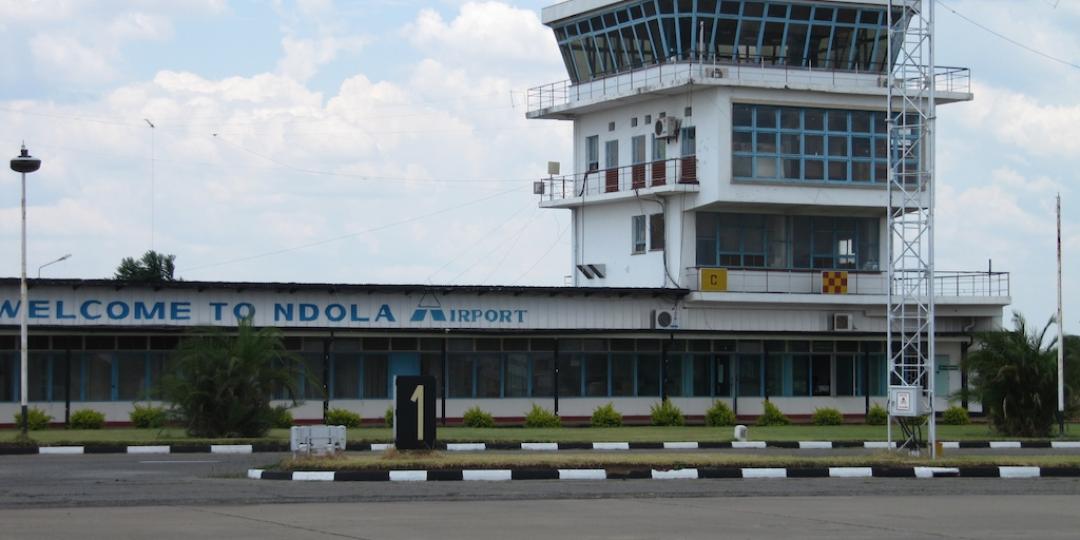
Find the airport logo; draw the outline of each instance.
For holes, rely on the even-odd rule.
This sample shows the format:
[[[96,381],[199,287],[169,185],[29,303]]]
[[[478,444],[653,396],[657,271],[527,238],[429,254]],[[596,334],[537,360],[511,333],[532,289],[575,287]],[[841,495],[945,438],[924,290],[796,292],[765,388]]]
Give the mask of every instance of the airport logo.
[[[483,307],[469,306],[461,307],[457,306],[444,308],[434,294],[425,293],[411,317],[409,322],[418,323],[428,322],[443,323],[477,323],[500,324],[524,324],[528,310],[520,309],[492,309]]]

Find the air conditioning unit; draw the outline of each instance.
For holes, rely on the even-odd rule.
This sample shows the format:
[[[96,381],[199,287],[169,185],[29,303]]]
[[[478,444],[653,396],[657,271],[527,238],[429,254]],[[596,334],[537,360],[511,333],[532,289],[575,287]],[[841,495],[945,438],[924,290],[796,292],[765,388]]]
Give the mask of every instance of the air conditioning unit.
[[[533,195],[545,195],[545,185],[543,181],[533,181]]]
[[[651,325],[652,329],[661,330],[676,329],[679,327],[676,315],[676,311],[672,310],[653,310],[651,313]]]
[[[668,116],[656,120],[654,129],[656,137],[666,139],[677,138],[680,124],[680,119]]]
[[[832,316],[832,331],[845,332],[854,330],[853,319],[853,315],[849,313],[834,313]]]
[[[714,78],[725,78],[727,73],[721,68],[718,67],[714,68],[706,68],[705,73],[707,77]]]

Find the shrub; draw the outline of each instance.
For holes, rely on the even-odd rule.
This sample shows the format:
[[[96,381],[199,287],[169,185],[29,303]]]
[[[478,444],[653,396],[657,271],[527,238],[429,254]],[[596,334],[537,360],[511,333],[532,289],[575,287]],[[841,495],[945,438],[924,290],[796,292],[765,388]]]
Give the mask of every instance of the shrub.
[[[941,423],[947,425],[966,425],[970,423],[970,419],[968,411],[964,408],[959,406],[952,406],[945,410],[943,414]]]
[[[621,413],[615,410],[612,403],[597,407],[593,412],[591,419],[591,425],[595,427],[618,427],[622,425],[623,418]]]
[[[561,427],[561,419],[551,411],[540,406],[534,403],[532,407],[525,417],[525,427],[530,428],[556,428]]]
[[[823,407],[815,410],[812,416],[812,423],[819,426],[839,425],[843,424],[843,416],[841,412],[835,408]]]
[[[278,405],[273,408],[273,414],[274,414],[272,427],[278,429],[290,429],[293,425],[294,419],[289,407],[282,405]]]
[[[161,407],[149,406],[141,406],[136,404],[133,409],[129,414],[130,422],[137,428],[161,428],[165,426],[167,421],[167,413],[165,409]]]
[[[706,411],[705,420],[707,426],[731,426],[737,424],[737,419],[735,414],[727,404],[721,401],[715,401],[711,407]]]
[[[70,414],[70,427],[74,429],[100,429],[104,427],[105,423],[105,414],[91,409],[81,409]]]
[[[393,406],[388,406],[388,407],[384,414],[384,422],[387,428],[392,428],[394,425],[394,410]]]
[[[335,408],[327,411],[324,421],[326,425],[340,425],[349,428],[357,428],[361,426],[362,420],[362,416],[358,413],[340,408]]]
[[[792,422],[781,412],[777,406],[768,401],[763,401],[764,412],[757,420],[757,426],[775,426],[788,425]]]
[[[651,414],[652,425],[659,426],[684,426],[685,420],[682,411],[668,400],[664,400],[663,402],[652,405],[650,410]]]
[[[30,407],[28,410],[28,430],[39,430],[46,429],[49,423],[53,420],[52,416],[47,414],[42,410],[36,407]],[[21,428],[23,420],[22,412],[15,413],[15,422],[17,427]]]
[[[491,414],[483,411],[478,406],[474,406],[465,411],[463,418],[463,424],[466,427],[481,428],[489,428],[494,427],[495,423]]]
[[[888,421],[888,413],[886,409],[879,404],[874,403],[870,408],[865,417],[865,423],[868,425],[885,425]]]
[[[271,402],[273,395],[284,395],[296,405],[299,392],[297,382],[304,374],[318,386],[317,380],[308,373],[301,358],[286,350],[280,332],[273,328],[254,329],[250,320],[242,320],[236,330],[204,329],[183,339],[173,356],[175,368],[163,378],[162,393],[164,400],[172,404],[178,420],[192,436],[210,438],[264,436],[274,423],[275,414]]]

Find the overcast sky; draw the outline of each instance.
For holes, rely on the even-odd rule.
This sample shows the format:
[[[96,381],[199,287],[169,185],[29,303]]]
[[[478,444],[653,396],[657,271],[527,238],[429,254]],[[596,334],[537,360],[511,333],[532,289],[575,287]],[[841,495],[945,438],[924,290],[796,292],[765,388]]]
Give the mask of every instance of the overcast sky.
[[[568,211],[539,210],[529,182],[544,173],[549,159],[570,163],[570,124],[524,120],[524,90],[566,78],[551,31],[539,24],[540,2],[411,2],[395,0],[0,0],[0,155],[15,155],[23,139],[45,165],[30,178],[29,272],[68,252],[72,258],[43,270],[46,277],[109,278],[120,259],[152,248],[177,255],[178,274],[182,279],[320,282],[561,285],[569,262]],[[1076,188],[1080,153],[1080,70],[1021,49],[938,7],[938,63],[972,68],[976,100],[939,109],[938,269],[996,270],[1012,272],[1013,307],[1041,325],[1055,310],[1053,194],[1061,191],[1065,212],[1066,330],[1080,332],[1080,254],[1080,196]],[[1080,65],[1080,0],[942,0],[942,5],[1044,53]],[[18,176],[0,173],[0,255],[0,276],[18,276]]]

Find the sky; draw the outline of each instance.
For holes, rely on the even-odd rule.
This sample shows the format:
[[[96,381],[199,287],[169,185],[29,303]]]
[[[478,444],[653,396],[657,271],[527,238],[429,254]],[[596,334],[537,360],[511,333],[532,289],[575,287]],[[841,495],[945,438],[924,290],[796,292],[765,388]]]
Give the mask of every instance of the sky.
[[[524,119],[526,89],[567,78],[551,31],[539,23],[539,11],[548,1],[494,2],[359,0],[0,0],[0,151],[15,156],[22,141],[45,164],[29,178],[28,274],[67,253],[71,258],[41,269],[43,278],[110,278],[120,260],[152,249],[176,255],[177,276],[187,280],[518,285],[563,285],[570,258],[569,212],[539,209],[530,182],[545,174],[547,161],[571,162],[570,123]],[[1041,326],[1056,310],[1054,195],[1062,193],[1066,331],[1080,333],[1080,210],[1077,175],[1080,156],[1080,0],[938,0],[938,64],[971,68],[975,100],[939,108],[938,139],[937,267],[941,270],[983,270],[1010,271],[1013,308]],[[19,178],[0,173],[0,254],[0,276],[19,276]],[[959,15],[1060,61],[1028,51],[973,24]]]

